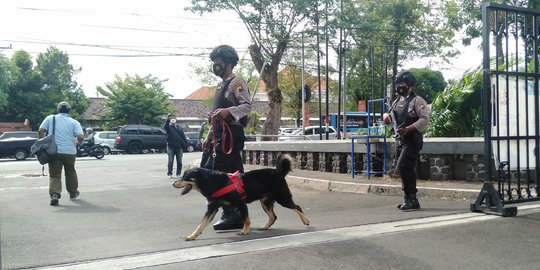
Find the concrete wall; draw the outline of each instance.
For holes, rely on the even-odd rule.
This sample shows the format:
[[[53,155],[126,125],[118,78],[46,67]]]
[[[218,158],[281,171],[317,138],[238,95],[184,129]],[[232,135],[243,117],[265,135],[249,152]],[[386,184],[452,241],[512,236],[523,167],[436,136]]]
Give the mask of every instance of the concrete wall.
[[[306,170],[352,174],[353,165],[355,172],[366,170],[367,158],[367,139],[355,139],[354,144],[354,154],[352,150],[352,139],[345,140],[315,141],[257,142],[247,142],[244,151],[244,163],[249,164],[254,164],[266,166],[273,166],[278,155],[284,153],[289,154],[296,159],[298,168]],[[483,181],[486,174],[484,163],[484,143],[483,138],[425,138],[421,156],[417,166],[417,174],[420,179],[437,180],[448,180]],[[384,148],[385,144],[382,138],[378,139],[371,138],[371,171],[383,171]],[[395,149],[393,139],[387,139],[387,173],[393,176],[397,176],[395,169]],[[353,154],[355,162],[352,164]]]

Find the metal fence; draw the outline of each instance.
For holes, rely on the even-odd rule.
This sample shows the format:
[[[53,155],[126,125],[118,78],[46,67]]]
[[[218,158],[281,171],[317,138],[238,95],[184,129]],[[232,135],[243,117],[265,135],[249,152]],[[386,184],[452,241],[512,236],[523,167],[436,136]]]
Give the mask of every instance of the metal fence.
[[[471,212],[490,211],[506,216],[515,216],[518,208],[506,206],[512,204],[540,200],[538,192],[540,184],[540,136],[539,131],[540,119],[539,93],[540,37],[540,11],[531,9],[518,8],[497,4],[483,4],[483,85],[482,100],[485,144],[484,149],[486,161],[486,179],[478,198],[471,206]]]

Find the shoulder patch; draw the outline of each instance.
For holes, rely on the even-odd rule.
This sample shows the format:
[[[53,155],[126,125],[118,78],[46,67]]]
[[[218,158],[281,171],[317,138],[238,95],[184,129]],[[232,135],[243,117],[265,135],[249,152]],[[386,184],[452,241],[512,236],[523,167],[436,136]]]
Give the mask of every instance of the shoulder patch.
[[[238,91],[240,92],[243,91],[243,85],[241,81],[239,80],[237,80],[234,84],[234,88]]]

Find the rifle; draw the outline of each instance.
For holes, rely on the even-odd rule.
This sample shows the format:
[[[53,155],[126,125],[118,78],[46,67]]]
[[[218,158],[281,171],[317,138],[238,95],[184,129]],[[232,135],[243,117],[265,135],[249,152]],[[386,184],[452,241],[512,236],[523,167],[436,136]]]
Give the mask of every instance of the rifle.
[[[390,110],[391,121],[392,129],[394,132],[394,137],[396,141],[401,141],[402,137],[402,136],[401,132],[398,132],[398,128],[401,127],[397,125],[397,119],[395,111],[394,111],[390,102],[390,98],[388,97],[387,96],[388,103],[387,101],[387,105]]]

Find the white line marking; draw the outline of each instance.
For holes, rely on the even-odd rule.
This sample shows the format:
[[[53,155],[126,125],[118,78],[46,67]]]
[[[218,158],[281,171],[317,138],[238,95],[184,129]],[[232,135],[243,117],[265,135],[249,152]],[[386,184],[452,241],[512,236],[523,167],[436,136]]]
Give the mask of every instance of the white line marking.
[[[390,222],[364,225],[288,235],[220,244],[145,254],[81,262],[35,268],[30,269],[51,270],[99,270],[106,269],[110,270],[131,269],[184,262],[222,256],[227,256],[258,251],[288,248],[313,244],[341,241],[385,234],[416,230],[483,221],[501,218],[500,216],[477,213],[464,213],[441,216]],[[540,211],[540,204],[519,206],[519,214],[526,214]]]

